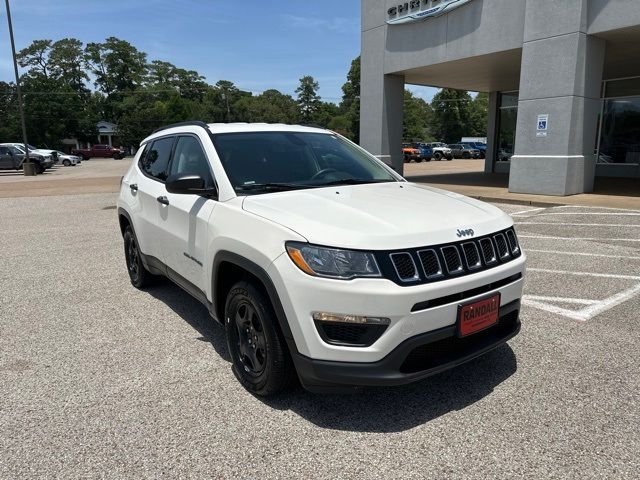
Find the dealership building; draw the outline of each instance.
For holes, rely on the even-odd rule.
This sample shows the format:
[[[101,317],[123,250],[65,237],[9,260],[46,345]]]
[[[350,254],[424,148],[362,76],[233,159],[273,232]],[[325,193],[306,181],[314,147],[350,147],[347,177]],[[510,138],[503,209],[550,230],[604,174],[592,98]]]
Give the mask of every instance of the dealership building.
[[[403,168],[401,149],[404,88],[406,84],[433,86],[489,93],[488,141],[485,172],[509,173],[509,190],[513,192],[556,195],[568,195],[592,191],[596,176],[640,178],[640,0],[362,0],[361,145],[401,172]]]

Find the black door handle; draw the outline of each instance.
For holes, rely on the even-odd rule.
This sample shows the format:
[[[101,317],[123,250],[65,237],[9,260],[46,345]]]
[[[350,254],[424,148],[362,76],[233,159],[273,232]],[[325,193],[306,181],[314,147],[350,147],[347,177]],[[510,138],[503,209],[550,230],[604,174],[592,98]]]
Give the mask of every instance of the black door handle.
[[[129,187],[131,190],[132,191],[138,191],[138,185],[136,184],[133,184],[129,185]]]
[[[165,196],[159,196],[158,198],[157,196],[157,201],[162,204],[165,205],[169,205],[169,201],[167,197]]]

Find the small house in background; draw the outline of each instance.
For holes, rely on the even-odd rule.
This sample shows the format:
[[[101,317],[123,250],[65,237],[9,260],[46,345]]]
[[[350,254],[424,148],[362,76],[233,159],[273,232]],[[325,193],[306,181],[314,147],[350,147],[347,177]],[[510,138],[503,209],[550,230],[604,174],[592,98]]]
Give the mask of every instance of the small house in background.
[[[74,138],[63,139],[62,142],[64,146],[63,150],[67,153],[70,153],[72,149],[89,148],[95,144],[103,144],[118,147],[120,146],[120,139],[117,132],[117,125],[107,121],[101,121],[97,123],[97,129],[98,133],[95,142],[82,142]]]

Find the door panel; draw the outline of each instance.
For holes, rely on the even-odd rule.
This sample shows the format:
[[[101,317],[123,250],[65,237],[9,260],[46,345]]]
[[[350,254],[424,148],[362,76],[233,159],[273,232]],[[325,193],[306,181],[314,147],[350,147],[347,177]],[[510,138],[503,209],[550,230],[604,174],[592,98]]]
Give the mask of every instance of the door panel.
[[[166,211],[162,211],[161,222],[164,258],[168,267],[201,290],[206,292],[206,282],[208,277],[205,267],[205,256],[209,240],[208,236],[209,230],[208,225],[217,202],[197,195],[181,195],[165,193],[169,202]],[[204,181],[205,187],[211,187],[215,186],[208,159],[198,139],[193,136],[180,136],[177,140],[170,168],[170,174],[198,174]]]
[[[164,261],[167,266],[201,290],[206,292],[206,282],[208,277],[205,267],[205,256],[209,240],[209,235],[208,223],[218,202],[195,195],[180,195],[165,193],[169,201],[169,205],[161,213],[160,223],[162,230],[162,246]]]

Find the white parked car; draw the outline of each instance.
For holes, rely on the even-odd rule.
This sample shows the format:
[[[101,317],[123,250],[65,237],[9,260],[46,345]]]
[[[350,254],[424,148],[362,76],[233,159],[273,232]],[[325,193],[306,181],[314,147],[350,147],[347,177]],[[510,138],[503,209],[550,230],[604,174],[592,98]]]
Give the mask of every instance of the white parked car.
[[[263,396],[284,390],[296,376],[309,391],[333,391],[365,386],[401,384],[419,380],[477,357],[514,337],[520,329],[519,313],[526,259],[520,248],[511,217],[495,207],[464,196],[407,182],[372,155],[334,132],[309,127],[266,124],[210,124],[188,122],[163,128],[144,140],[121,184],[118,211],[129,277],[134,287],[145,288],[158,275],[166,276],[205,305],[213,318],[224,324],[234,373],[247,390]]]
[[[82,160],[79,156],[67,154],[61,151],[57,151],[58,162],[65,166],[73,166],[80,165]]]

